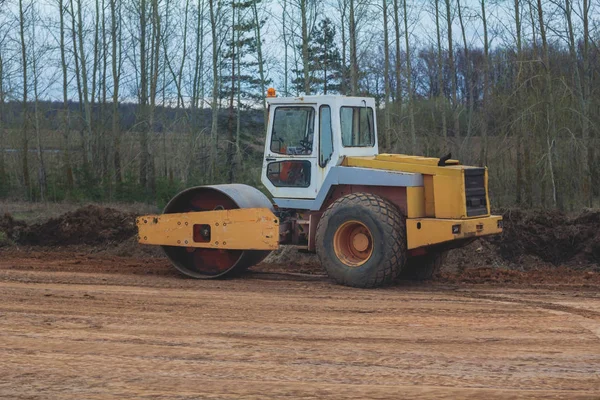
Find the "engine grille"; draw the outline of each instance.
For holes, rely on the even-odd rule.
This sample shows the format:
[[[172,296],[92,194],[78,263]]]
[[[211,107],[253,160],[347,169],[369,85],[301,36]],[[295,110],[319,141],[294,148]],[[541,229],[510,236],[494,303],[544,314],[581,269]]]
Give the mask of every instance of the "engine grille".
[[[466,208],[468,217],[472,217],[484,215],[488,214],[487,205],[487,200],[485,182],[485,168],[469,168],[464,170],[465,185]]]

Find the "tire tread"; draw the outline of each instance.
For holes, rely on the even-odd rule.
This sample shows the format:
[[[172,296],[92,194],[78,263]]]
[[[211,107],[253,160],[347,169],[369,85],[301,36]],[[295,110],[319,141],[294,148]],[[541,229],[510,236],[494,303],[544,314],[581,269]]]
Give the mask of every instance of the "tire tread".
[[[384,259],[370,279],[362,282],[342,282],[333,277],[338,283],[351,286],[365,288],[374,288],[389,285],[396,281],[400,275],[402,268],[406,262],[406,240],[405,219],[397,206],[382,197],[368,193],[359,192],[349,194],[338,199],[329,206],[323,214],[316,233],[317,252],[322,263],[325,265],[325,261],[320,253],[319,248],[324,247],[319,245],[322,241],[325,233],[326,223],[333,212],[341,207],[357,206],[361,206],[370,210],[372,214],[377,216],[383,227],[385,236],[390,238],[389,242],[392,246],[392,257]]]

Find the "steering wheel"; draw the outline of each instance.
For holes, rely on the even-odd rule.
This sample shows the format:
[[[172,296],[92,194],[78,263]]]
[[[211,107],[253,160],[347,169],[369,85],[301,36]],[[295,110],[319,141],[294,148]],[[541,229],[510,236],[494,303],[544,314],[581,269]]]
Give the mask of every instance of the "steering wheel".
[[[313,143],[307,140],[303,140],[305,139],[301,140],[300,139],[299,143],[305,151],[312,151],[312,147]]]

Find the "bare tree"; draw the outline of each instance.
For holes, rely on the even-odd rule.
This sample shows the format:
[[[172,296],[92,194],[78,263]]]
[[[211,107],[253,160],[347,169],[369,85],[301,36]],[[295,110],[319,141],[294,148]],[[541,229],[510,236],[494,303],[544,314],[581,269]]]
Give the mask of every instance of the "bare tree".
[[[68,90],[68,68],[66,58],[65,27],[65,23],[64,19],[67,9],[64,0],[58,0],[59,15],[60,21],[59,27],[60,33],[60,41],[59,45],[60,49],[62,75],[63,115],[62,127],[64,146],[64,157],[63,159],[67,190],[72,190],[74,185],[73,171],[71,163],[71,157],[70,150],[71,142],[70,133],[71,129],[70,112]]]
[[[41,201],[46,201],[47,192],[48,188],[47,183],[47,175],[43,153],[41,134],[40,117],[39,103],[40,97],[40,76],[41,72],[39,68],[39,62],[43,54],[44,49],[37,49],[36,44],[42,40],[37,39],[36,28],[38,21],[36,6],[31,4],[31,17],[30,21],[31,27],[31,44],[30,48],[31,54],[29,58],[31,59],[31,68],[33,79],[34,109],[34,127],[36,138],[37,149],[38,173],[39,195]]]
[[[405,34],[406,56],[407,94],[409,118],[411,139],[411,150],[414,155],[417,151],[417,140],[416,136],[414,115],[413,98],[412,76],[411,55],[411,51],[409,41],[408,16],[407,5],[407,1],[403,0],[404,22]]]
[[[471,135],[472,120],[474,104],[473,91],[471,61],[469,55],[469,47],[467,41],[465,26],[463,18],[463,8],[460,3],[460,0],[457,0],[457,9],[463,42],[463,52],[466,65],[465,87],[466,89],[468,106],[467,117],[468,120],[467,125],[467,132],[465,142],[459,143],[459,147],[462,151],[463,146],[469,139]]]
[[[515,93],[517,106],[521,104],[521,90],[520,90],[523,73],[522,72],[522,29],[520,0],[514,0],[514,15],[516,38],[516,74]],[[516,124],[515,134],[517,139],[516,142],[516,177],[515,200],[517,205],[521,205],[522,201],[523,181],[523,168],[527,169],[531,167],[528,165],[523,166],[523,140],[524,130],[522,129],[523,123],[519,120]],[[527,192],[531,190],[531,182],[528,182]],[[528,197],[531,198],[530,194]]]
[[[112,100],[112,132],[113,154],[113,163],[115,180],[118,186],[123,182],[122,174],[120,149],[121,145],[119,113],[119,94],[121,71],[121,24],[120,1],[117,9],[117,0],[110,0],[111,16],[111,47],[112,55],[111,59],[113,87]]]
[[[358,95],[359,89],[358,85],[359,77],[359,72],[357,50],[357,33],[355,13],[355,2],[358,0],[350,0],[349,7],[349,32],[350,54],[350,71],[351,93],[354,96]]]
[[[447,35],[448,43],[448,62],[450,67],[451,81],[452,111],[451,109],[452,118],[454,123],[454,134],[457,139],[460,137],[460,128],[458,111],[457,88],[457,78],[455,61],[454,56],[453,44],[452,25],[453,21],[452,14],[451,0],[445,0],[446,6]]]
[[[545,98],[544,105],[547,124],[546,129],[546,138],[548,166],[552,188],[552,195],[554,206],[559,206],[559,201],[557,183],[555,177],[555,157],[554,153],[556,133],[555,108],[552,75],[550,65],[549,48],[546,33],[546,24],[544,17],[543,9],[541,0],[537,0],[537,5],[539,28],[542,44],[543,65],[545,78],[544,97]]]
[[[88,74],[86,57],[83,39],[83,32],[84,28],[83,26],[82,11],[83,7],[82,0],[77,0],[77,30],[81,78],[84,112],[85,129],[87,136],[83,143],[88,160],[92,160],[93,164],[93,157],[91,144],[92,138],[92,114],[89,94],[88,81]]]
[[[488,112],[489,90],[489,45],[488,28],[486,11],[485,0],[481,0],[481,15],[483,27],[484,39],[483,37],[484,47],[484,67],[483,72],[484,76],[483,89],[483,99],[482,103],[483,109],[481,133],[482,141],[480,155],[480,165],[485,166],[488,161],[487,157],[488,137],[488,118],[487,116]]]
[[[216,171],[216,166],[218,154],[218,147],[217,143],[218,135],[218,108],[219,86],[219,73],[218,69],[219,63],[219,47],[218,22],[217,18],[221,11],[221,1],[217,0],[218,1],[209,1],[210,19],[212,38],[212,63],[213,75],[212,98],[211,104],[212,112],[211,139],[210,166],[210,180],[214,179]]]
[[[384,38],[384,75],[385,97],[384,102],[385,106],[384,113],[385,132],[384,137],[384,147],[390,147],[391,137],[390,101],[391,93],[391,88],[389,76],[390,58],[388,22],[388,9],[387,0],[382,0],[382,6]]]
[[[437,69],[438,91],[436,99],[437,107],[442,119],[442,131],[444,139],[444,145],[448,147],[447,138],[447,121],[444,100],[444,89],[443,68],[442,47],[441,43],[440,20],[439,16],[440,12],[439,3],[440,0],[435,0],[435,20],[436,28],[437,50]]]
[[[23,6],[23,0],[19,0],[19,24],[20,36],[23,86],[22,95],[23,120],[22,125],[22,150],[23,148],[22,162],[23,182],[28,195],[29,197],[31,194],[31,186],[28,161],[29,145],[28,133],[29,127],[28,128],[29,114],[28,109],[29,105],[28,100],[28,87],[27,72],[28,68],[27,49],[27,45],[25,37],[26,22],[26,14],[31,5],[30,3],[25,9]]]
[[[264,69],[264,61],[262,47],[262,41],[261,28],[262,24],[259,15],[258,5],[259,1],[253,0],[251,5],[252,9],[253,21],[255,31],[254,33],[256,52],[260,82],[260,87],[263,111],[263,119],[266,123],[268,117],[265,94],[266,90],[265,84],[266,82],[266,77]],[[240,91],[238,87],[238,96],[240,95]],[[238,98],[238,111],[240,102]],[[238,70],[238,76],[240,76],[240,72]],[[287,48],[285,50],[287,53]]]

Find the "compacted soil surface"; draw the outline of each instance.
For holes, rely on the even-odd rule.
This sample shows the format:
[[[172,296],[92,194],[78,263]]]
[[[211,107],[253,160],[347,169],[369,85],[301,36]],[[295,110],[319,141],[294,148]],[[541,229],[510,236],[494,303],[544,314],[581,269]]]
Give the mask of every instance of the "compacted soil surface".
[[[164,258],[145,256],[118,256],[75,249],[52,250],[8,247],[0,250],[0,399],[102,399],[155,398],[176,399],[400,399],[404,398],[567,399],[600,399],[600,285],[597,272],[549,270],[495,276],[499,272],[484,270],[446,274],[433,284],[402,283],[387,289],[361,290],[333,285],[322,275],[285,272],[285,265],[263,265],[241,277],[229,280],[205,281],[187,279],[178,274]]]

